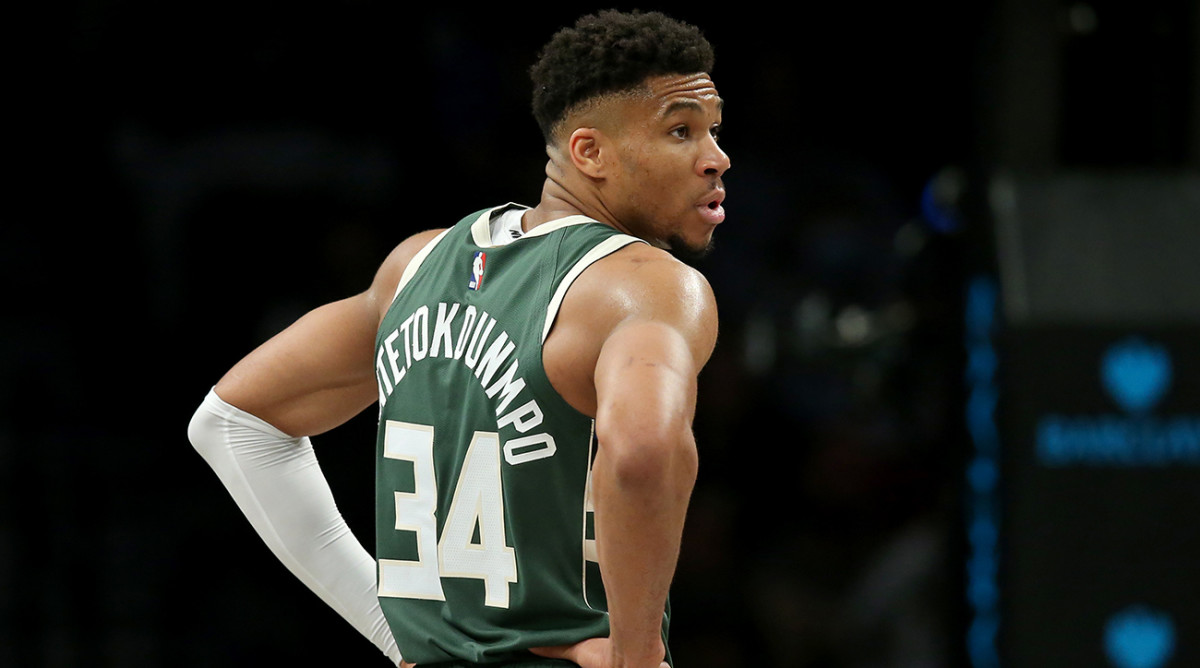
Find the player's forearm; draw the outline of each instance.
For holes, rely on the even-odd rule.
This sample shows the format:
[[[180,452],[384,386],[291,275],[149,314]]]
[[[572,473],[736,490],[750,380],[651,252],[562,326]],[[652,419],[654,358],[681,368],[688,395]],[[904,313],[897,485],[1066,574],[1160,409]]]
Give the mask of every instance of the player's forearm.
[[[288,569],[395,662],[401,658],[375,597],[375,561],[356,539],[341,516],[307,438],[293,438],[248,413],[228,404],[212,391],[197,410],[188,428],[189,440],[215,472],[260,537]]]
[[[670,584],[676,567],[688,501],[696,478],[697,461],[694,441],[689,432],[670,445],[633,446],[601,445],[593,469],[593,483],[597,546],[610,612],[611,637],[617,665],[658,667],[664,651],[661,638],[662,618]]]

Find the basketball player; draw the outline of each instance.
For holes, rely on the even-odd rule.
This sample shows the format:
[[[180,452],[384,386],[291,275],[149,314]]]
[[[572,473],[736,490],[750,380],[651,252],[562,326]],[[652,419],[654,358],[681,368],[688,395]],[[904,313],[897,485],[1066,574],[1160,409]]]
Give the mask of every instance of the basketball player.
[[[189,426],[189,436],[281,562],[396,662],[425,668],[484,665],[660,668],[669,665],[667,599],[698,461],[692,430],[698,373],[712,352],[718,328],[713,294],[703,276],[671,255],[703,253],[724,216],[722,176],[730,162],[716,142],[723,104],[710,77],[712,50],[697,29],[656,13],[601,12],[555,34],[533,69],[534,111],[547,143],[546,181],[537,206],[504,205],[469,215],[452,227],[421,232],[397,245],[365,292],[315,309],[235,365],[208,394]],[[376,558],[367,554],[342,520],[307,439],[339,425],[378,402]]]

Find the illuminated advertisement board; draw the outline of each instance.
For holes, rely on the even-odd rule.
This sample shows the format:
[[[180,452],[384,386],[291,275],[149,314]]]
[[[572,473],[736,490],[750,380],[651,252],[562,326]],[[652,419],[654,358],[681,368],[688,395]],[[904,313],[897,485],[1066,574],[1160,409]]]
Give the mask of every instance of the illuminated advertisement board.
[[[995,612],[999,621],[996,640],[1001,666],[1090,666],[1122,668],[1164,668],[1170,666],[1200,666],[1200,333],[1197,329],[1046,326],[1011,328],[999,340],[995,379],[999,391],[995,413],[999,436],[997,499],[1002,502],[993,520],[998,531]]]

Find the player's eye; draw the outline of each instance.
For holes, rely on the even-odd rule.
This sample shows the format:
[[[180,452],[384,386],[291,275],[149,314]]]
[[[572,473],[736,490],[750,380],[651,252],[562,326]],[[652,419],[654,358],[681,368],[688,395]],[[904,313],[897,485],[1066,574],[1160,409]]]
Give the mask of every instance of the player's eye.
[[[721,132],[722,126],[719,124],[714,124],[710,129],[710,134],[714,140],[719,140],[720,130]]]
[[[687,139],[689,135],[689,129],[686,125],[682,125],[672,129],[669,133],[680,139]]]

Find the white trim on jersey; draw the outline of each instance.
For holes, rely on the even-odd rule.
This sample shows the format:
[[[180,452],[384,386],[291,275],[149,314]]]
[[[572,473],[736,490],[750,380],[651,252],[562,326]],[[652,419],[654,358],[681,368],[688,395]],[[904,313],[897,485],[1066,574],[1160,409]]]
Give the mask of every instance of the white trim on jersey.
[[[558,286],[547,308],[547,312],[541,340],[544,345],[555,320],[559,309],[567,291],[576,278],[586,269],[597,261],[632,243],[642,241],[636,237],[622,234],[607,238],[595,246],[582,257],[570,270]]]
[[[391,302],[394,303],[401,291],[411,279],[424,261],[436,246],[452,228],[447,228],[440,233],[415,254],[406,267],[395,289]]]
[[[582,531],[582,549],[583,561],[581,565],[581,591],[584,602],[590,609],[597,610],[588,598],[588,589],[587,580],[588,562],[599,563],[596,540],[587,538],[588,514],[594,514],[594,509],[592,485],[593,481],[592,466],[594,460],[595,434],[595,422],[594,418],[591,422],[591,431],[588,444],[588,461],[585,485]]]
[[[472,241],[481,248],[492,248],[505,245],[515,240],[511,234],[497,233],[512,229],[519,221],[519,217],[515,221],[510,220],[499,226],[495,226],[491,216],[496,212],[511,207],[509,211],[503,212],[502,217],[518,214],[522,215],[530,208],[523,205],[511,203],[484,211],[471,225]],[[524,238],[542,236],[570,226],[591,223],[603,224],[590,217],[576,214],[549,221],[521,234],[518,238]]]

